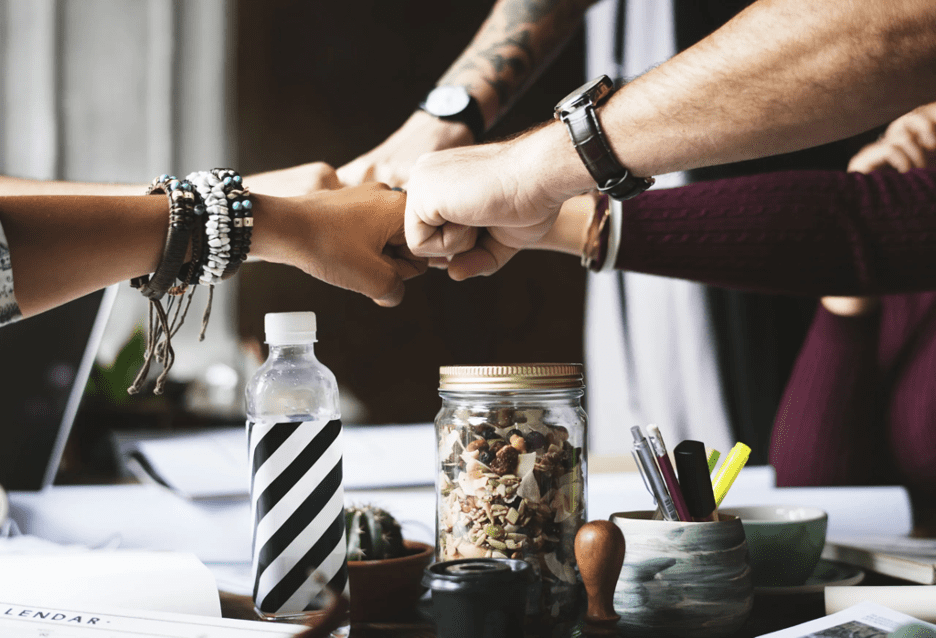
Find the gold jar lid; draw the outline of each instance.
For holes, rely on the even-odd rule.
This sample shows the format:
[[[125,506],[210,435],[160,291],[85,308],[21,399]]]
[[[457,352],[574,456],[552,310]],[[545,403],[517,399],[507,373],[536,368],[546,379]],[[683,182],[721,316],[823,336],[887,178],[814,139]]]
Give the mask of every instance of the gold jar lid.
[[[440,391],[486,391],[584,389],[583,364],[524,364],[518,365],[467,366],[441,366],[440,371]]]

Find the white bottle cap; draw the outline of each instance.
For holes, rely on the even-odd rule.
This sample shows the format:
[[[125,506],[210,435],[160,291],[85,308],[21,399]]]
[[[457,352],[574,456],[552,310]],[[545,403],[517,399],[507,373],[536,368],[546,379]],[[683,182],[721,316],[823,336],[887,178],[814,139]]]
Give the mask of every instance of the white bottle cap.
[[[266,313],[265,318],[265,327],[266,343],[272,345],[281,345],[315,343],[316,339],[316,316],[314,312],[288,312],[286,313]]]

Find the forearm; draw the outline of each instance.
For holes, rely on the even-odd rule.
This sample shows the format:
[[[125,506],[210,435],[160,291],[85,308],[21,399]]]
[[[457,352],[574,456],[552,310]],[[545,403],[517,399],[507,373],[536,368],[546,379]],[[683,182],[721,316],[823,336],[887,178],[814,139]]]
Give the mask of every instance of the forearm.
[[[529,83],[544,69],[579,26],[585,11],[594,0],[499,0],[469,46],[440,79],[438,84],[464,85],[480,104],[489,128]]]
[[[931,264],[936,251],[936,218],[930,213],[936,197],[936,168],[900,174],[886,170],[870,174],[808,171],[769,174],[694,184],[679,189],[652,191],[623,204],[622,232],[616,268],[692,280],[718,286],[772,293],[811,295],[865,295],[924,291],[936,288],[936,273]]]
[[[31,196],[0,197],[0,218],[9,246],[16,298],[24,317],[29,317],[109,285],[154,271],[160,260],[168,229],[168,204],[165,196]],[[279,235],[295,231],[295,223],[276,224],[272,213],[284,214],[285,206],[273,207],[274,200],[281,203],[288,201],[254,194],[254,215],[257,221],[253,238],[252,255],[276,261],[286,261],[275,253],[278,247],[286,244]]]
[[[690,168],[738,161],[806,148],[852,135],[897,117],[936,95],[936,4],[914,0],[840,2],[836,0],[760,0],[703,41],[637,80],[614,96],[600,114],[617,157],[638,175],[652,175]]]
[[[597,113],[616,157],[636,175],[645,176],[766,156],[801,149],[856,134],[901,115],[936,96],[936,4],[914,0],[839,2],[835,0],[760,0],[708,38],[617,91]],[[517,140],[518,152],[530,159],[529,166],[544,175],[540,184],[555,197],[570,197],[595,185],[584,171],[570,176],[567,168],[578,159],[561,123],[555,121]]]
[[[128,196],[139,195],[145,192],[146,185],[140,184],[116,184],[84,182],[35,180],[0,175],[0,196],[37,195],[89,195],[112,196]]]

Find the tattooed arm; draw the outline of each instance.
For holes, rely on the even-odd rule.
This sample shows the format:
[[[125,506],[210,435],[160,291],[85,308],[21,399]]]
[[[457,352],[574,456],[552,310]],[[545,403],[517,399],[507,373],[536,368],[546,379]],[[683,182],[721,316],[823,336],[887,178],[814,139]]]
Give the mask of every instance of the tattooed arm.
[[[492,126],[557,54],[579,25],[586,10],[595,0],[499,0],[471,43],[436,84],[464,86],[479,103],[487,129]],[[398,186],[406,185],[411,167],[423,153],[475,143],[472,134],[464,124],[440,120],[418,109],[402,126],[378,147],[338,169],[339,178],[346,185],[375,180]]]

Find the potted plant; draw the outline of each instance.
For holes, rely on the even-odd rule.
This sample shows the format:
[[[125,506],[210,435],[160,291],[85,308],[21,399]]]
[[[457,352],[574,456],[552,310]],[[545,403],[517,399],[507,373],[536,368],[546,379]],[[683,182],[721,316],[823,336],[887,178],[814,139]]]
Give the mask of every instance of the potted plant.
[[[351,622],[372,622],[396,620],[411,616],[418,601],[425,589],[421,584],[422,572],[433,560],[434,548],[427,544],[403,539],[400,525],[388,512],[372,506],[345,508],[349,581],[351,606],[350,611]]]

